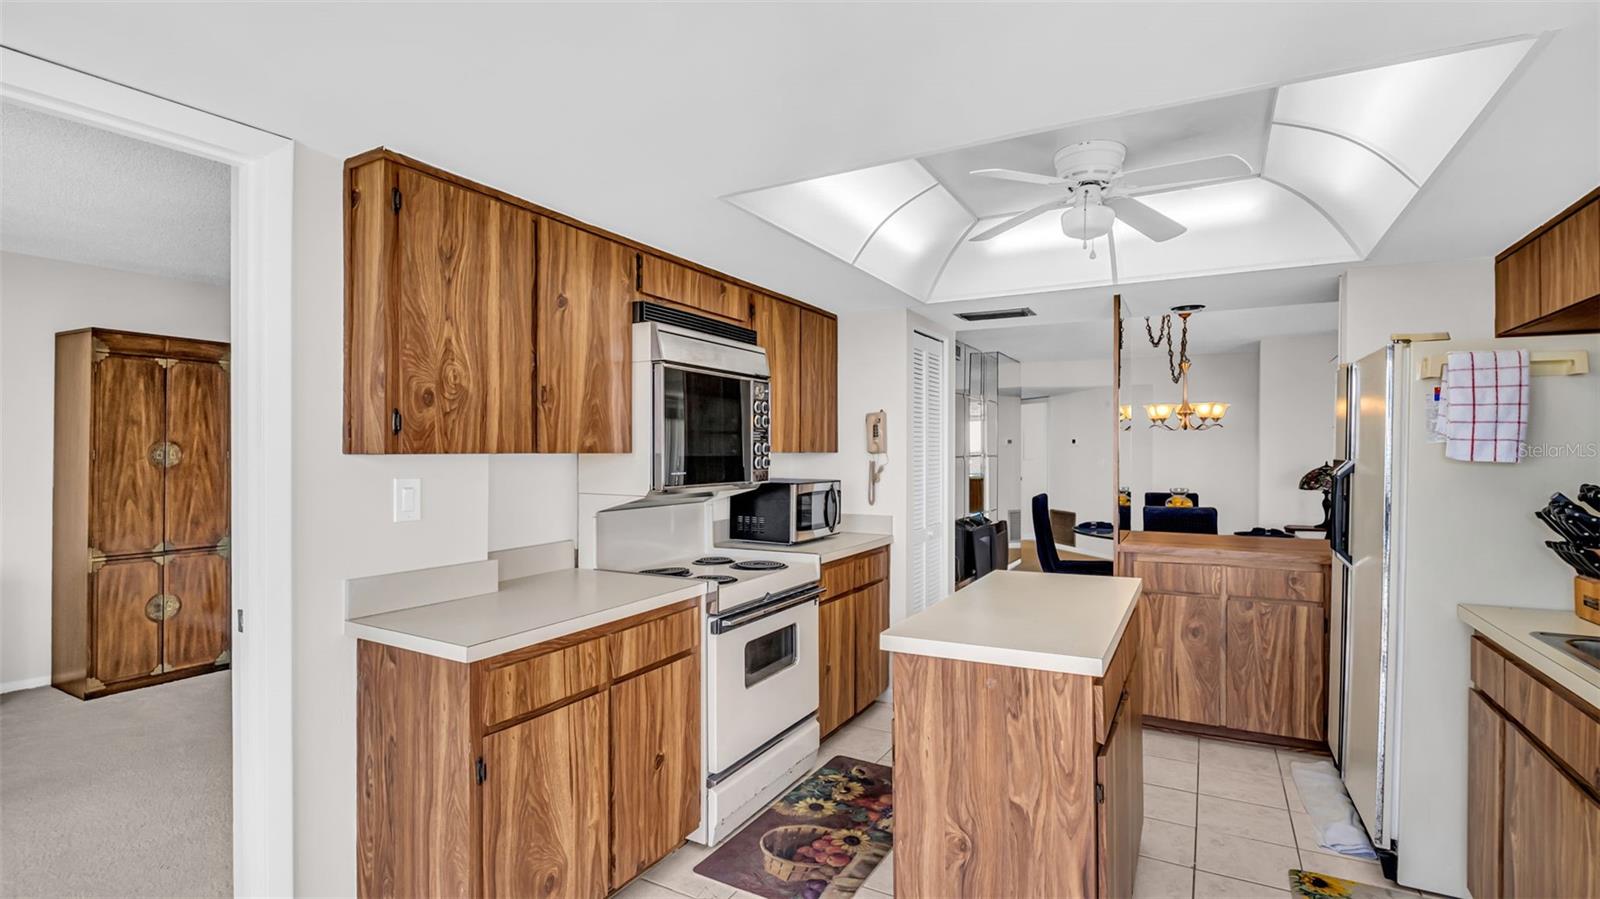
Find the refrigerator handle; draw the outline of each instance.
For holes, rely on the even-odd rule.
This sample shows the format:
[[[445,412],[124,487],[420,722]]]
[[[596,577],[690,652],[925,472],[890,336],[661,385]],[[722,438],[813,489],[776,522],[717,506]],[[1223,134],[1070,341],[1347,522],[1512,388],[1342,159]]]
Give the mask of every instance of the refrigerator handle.
[[[1332,502],[1332,512],[1329,538],[1332,551],[1345,565],[1354,564],[1349,549],[1349,522],[1350,480],[1355,467],[1354,460],[1346,460],[1339,464],[1333,471]]]

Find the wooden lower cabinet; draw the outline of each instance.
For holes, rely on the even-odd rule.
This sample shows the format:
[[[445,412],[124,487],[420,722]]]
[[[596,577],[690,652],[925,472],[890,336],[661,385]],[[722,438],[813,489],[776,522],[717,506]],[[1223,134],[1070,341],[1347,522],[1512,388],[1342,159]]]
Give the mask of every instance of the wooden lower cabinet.
[[[1190,594],[1146,593],[1141,662],[1146,687],[1144,713],[1153,717],[1218,726],[1223,724],[1222,706],[1224,603],[1222,597]]]
[[[211,670],[229,663],[229,560],[215,551],[201,551],[108,560],[88,576],[92,596],[91,659],[88,674],[89,696],[126,686],[141,685],[200,670]]]
[[[819,610],[819,723],[824,736],[870,706],[889,686],[889,656],[878,647],[879,636],[889,625],[888,548],[880,548],[824,564],[821,578],[826,591]]]
[[[608,694],[604,692],[484,737],[482,749],[486,772],[493,772],[482,784],[482,846],[484,895],[512,897],[560,897],[603,896],[609,891],[607,865],[608,773],[604,751],[608,733]]]
[[[1225,604],[1226,664],[1224,674],[1223,725],[1228,728],[1315,741],[1323,741],[1325,728],[1325,634],[1322,604],[1318,603],[1229,597]]]
[[[1574,769],[1575,751],[1600,745],[1600,710],[1560,690],[1481,637],[1474,639],[1473,664],[1474,689],[1469,691],[1467,796],[1468,800],[1468,887],[1474,899],[1600,896],[1600,773]],[[1530,681],[1532,691],[1548,691],[1551,703],[1562,703],[1572,711],[1557,729],[1547,729],[1536,705],[1531,715],[1515,701],[1499,706],[1493,690],[1502,678]]]
[[[1132,897],[1143,821],[1141,672],[1136,664],[1130,673],[1108,736],[1096,760],[1100,897]]]
[[[604,897],[677,848],[699,823],[701,775],[698,600],[692,600],[474,663],[457,662],[364,640],[357,647],[357,887],[360,896]]]
[[[1497,899],[1501,894],[1501,877],[1503,800],[1502,779],[1504,764],[1505,719],[1476,691],[1469,691],[1468,716],[1467,814],[1469,823],[1467,861],[1467,884],[1474,899]]]
[[[697,704],[700,683],[698,658],[692,655],[611,686],[611,720],[610,753],[612,776],[611,863],[610,886],[617,889],[676,848],[698,825],[701,801],[699,786],[701,750],[698,717],[686,717],[682,711]]]
[[[160,601],[162,568],[157,556],[110,561],[93,574],[93,659],[91,676],[103,684],[110,685],[160,672],[161,654],[161,622],[147,615],[147,607],[151,601]]]

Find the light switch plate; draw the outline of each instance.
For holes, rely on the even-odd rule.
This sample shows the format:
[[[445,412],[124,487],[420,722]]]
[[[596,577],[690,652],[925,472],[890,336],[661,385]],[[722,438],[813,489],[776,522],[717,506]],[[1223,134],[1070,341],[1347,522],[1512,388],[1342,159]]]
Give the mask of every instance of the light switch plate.
[[[393,520],[396,522],[420,520],[422,511],[421,481],[417,478],[396,478],[393,482]]]

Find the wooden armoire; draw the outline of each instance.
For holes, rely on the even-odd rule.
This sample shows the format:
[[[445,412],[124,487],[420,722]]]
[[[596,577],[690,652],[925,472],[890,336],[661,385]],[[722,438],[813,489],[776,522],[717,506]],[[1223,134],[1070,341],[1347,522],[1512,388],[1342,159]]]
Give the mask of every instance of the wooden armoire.
[[[230,656],[229,346],[225,343],[87,328],[56,335],[53,554],[52,684],[83,699],[164,682],[228,666]]]

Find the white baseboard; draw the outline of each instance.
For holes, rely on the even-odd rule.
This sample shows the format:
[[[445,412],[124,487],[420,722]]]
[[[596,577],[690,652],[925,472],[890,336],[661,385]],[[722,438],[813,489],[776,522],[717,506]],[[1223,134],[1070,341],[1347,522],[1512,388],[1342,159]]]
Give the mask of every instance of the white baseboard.
[[[8,682],[0,683],[0,693],[6,693],[50,685],[51,679],[49,675],[44,676]]]

